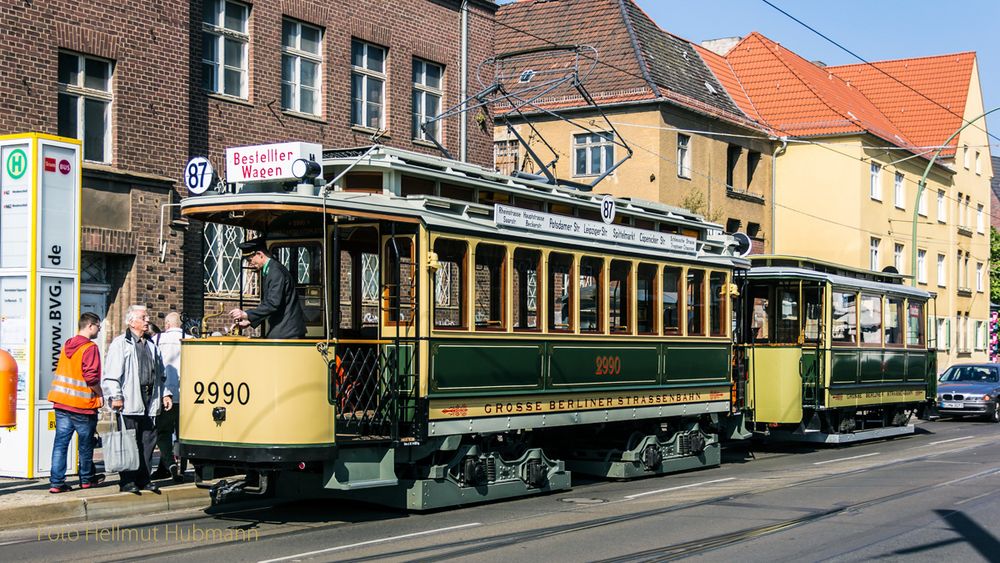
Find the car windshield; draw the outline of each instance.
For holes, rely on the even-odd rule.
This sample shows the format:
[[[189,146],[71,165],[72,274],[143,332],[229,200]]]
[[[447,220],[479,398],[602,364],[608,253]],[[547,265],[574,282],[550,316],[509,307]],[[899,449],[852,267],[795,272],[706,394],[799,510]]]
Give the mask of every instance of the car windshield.
[[[980,366],[956,366],[951,368],[941,377],[940,381],[945,382],[998,382],[998,374],[996,369],[990,367]]]

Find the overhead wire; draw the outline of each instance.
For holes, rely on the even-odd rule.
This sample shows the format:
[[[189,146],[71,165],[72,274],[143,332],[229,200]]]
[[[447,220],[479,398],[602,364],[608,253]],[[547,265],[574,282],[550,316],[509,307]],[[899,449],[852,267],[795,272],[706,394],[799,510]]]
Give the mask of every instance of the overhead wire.
[[[830,144],[810,139],[784,139],[789,142],[814,145],[834,152],[848,158],[864,163],[872,161],[846,153],[833,148]],[[526,30],[519,28],[495,18],[489,18],[492,22],[513,31],[538,40],[553,46],[558,46],[559,44],[551,40]],[[637,78],[646,82],[646,78],[629,70],[597,58],[592,60],[596,63],[611,68],[631,77]],[[750,135],[728,134],[717,131],[716,135],[738,138],[753,138],[773,142],[778,139],[770,136],[760,135]],[[637,144],[633,141],[625,141],[630,144],[663,160],[676,164],[676,162],[656,152]],[[905,174],[903,180],[919,187],[919,182],[912,179],[911,174]],[[711,182],[715,182],[721,185],[726,184],[713,179],[711,175],[700,173],[696,173]],[[959,200],[945,193],[945,198],[960,205],[964,204],[964,200]],[[894,150],[907,151],[911,147],[905,147],[893,146],[884,148],[887,150]],[[871,147],[863,145],[863,148],[879,150],[884,147]],[[986,213],[989,217],[1000,219],[1000,215],[995,215],[991,213]],[[571,156],[561,151],[556,151],[561,155],[571,159]],[[698,130],[689,130],[691,133],[703,134],[705,133]],[[566,120],[575,125],[580,126],[574,120],[568,119]],[[938,240],[942,243],[950,243],[950,240]],[[486,18],[486,16],[473,12],[480,17]],[[990,135],[999,141],[1000,137]],[[791,209],[780,204],[776,204],[786,208]],[[862,229],[857,229],[865,232],[869,231]],[[589,59],[588,54],[583,57]],[[646,127],[659,127],[657,126],[643,126]],[[803,213],[807,213],[800,210],[795,210]],[[682,129],[676,129],[679,131],[685,131]],[[957,158],[957,147],[956,149],[956,160]],[[622,125],[627,126],[630,124],[623,124]],[[984,145],[988,147],[994,145]],[[925,186],[925,190],[930,189]],[[690,172],[695,173],[693,169]],[[988,210],[988,207],[983,208]],[[766,2],[768,0],[761,0]],[[825,39],[830,40],[824,36]],[[815,30],[811,30],[817,33]]]

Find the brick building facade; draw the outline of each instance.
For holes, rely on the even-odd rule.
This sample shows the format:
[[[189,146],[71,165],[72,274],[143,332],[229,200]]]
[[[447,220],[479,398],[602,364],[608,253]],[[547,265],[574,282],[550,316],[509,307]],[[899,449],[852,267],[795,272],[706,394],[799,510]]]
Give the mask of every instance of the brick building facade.
[[[413,127],[414,112],[430,116],[459,102],[461,95],[463,21],[467,31],[468,92],[476,92],[475,66],[493,54],[493,21],[496,5],[488,0],[343,1],[295,0],[270,1],[200,0],[166,3],[58,0],[49,2],[4,2],[0,13],[0,134],[36,131],[84,139],[83,204],[83,307],[107,315],[112,334],[123,328],[122,315],[130,303],[146,303],[157,322],[170,310],[183,310],[196,317],[219,306],[205,303],[218,295],[206,294],[205,238],[202,225],[183,222],[171,205],[187,194],[181,177],[190,156],[206,155],[222,171],[225,147],[295,140],[317,142],[327,146],[364,146],[378,133],[382,143],[418,151],[437,152]],[[492,133],[482,116],[466,115],[466,151],[461,150],[459,119],[443,122],[438,139],[457,157],[464,153],[470,162],[492,167]],[[166,249],[160,249],[161,230]]]

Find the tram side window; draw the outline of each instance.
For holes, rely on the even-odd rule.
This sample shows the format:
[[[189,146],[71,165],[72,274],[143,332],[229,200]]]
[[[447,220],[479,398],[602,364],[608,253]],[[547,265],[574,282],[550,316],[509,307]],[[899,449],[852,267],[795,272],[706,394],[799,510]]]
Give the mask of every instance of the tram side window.
[[[612,260],[610,265],[609,300],[610,332],[615,333],[630,333],[630,279],[632,263],[626,261]]]
[[[547,290],[548,310],[548,330],[558,332],[572,331],[573,327],[571,323],[572,315],[572,290],[571,278],[573,267],[573,256],[564,254],[550,253],[548,261],[548,285]]]
[[[361,262],[361,324],[362,328],[376,327],[378,323],[379,304],[378,300],[379,290],[379,256],[375,253],[360,252]]]
[[[914,346],[924,346],[924,303],[909,301],[907,309],[907,345]]]
[[[804,318],[803,333],[804,341],[814,343],[818,341],[819,337],[819,330],[822,319],[822,310],[823,286],[809,285],[807,284],[803,286],[803,300]]]
[[[385,242],[385,274],[386,286],[384,290],[386,305],[386,317],[388,322],[395,323],[409,323],[413,321],[414,315],[414,283],[415,279],[412,241],[407,238],[394,238]]]
[[[657,333],[656,316],[656,300],[655,296],[656,286],[657,266],[649,264],[639,264],[637,270],[637,295],[636,318],[638,334],[653,334]]]
[[[679,303],[681,272],[681,268],[666,266],[663,270],[663,287],[662,291],[663,305],[663,329],[665,334],[680,334],[680,322]]]
[[[601,303],[603,293],[601,288],[603,273],[603,259],[594,257],[583,257],[580,263],[579,285],[580,291],[579,299],[580,323],[580,331],[584,333],[593,333],[602,332]]]
[[[278,247],[272,248],[277,259],[291,274],[299,297],[307,327],[323,327],[322,278],[322,268],[321,251],[319,243],[291,243]]]
[[[438,239],[434,245],[434,251],[438,257],[439,265],[434,278],[434,328],[441,329],[466,329],[465,312],[465,277],[467,245],[465,242],[443,239]]]
[[[883,323],[882,310],[882,301],[881,296],[862,294],[861,300],[860,319],[862,343],[872,345],[879,345],[882,341],[882,327]]]
[[[475,261],[475,322],[476,330],[501,330],[505,328],[503,303],[506,251],[504,247],[491,244],[480,244],[476,246]]]
[[[839,291],[834,291],[832,295],[832,328],[831,343],[845,345],[857,345],[857,297],[855,293],[851,293]]]
[[[705,302],[704,289],[705,273],[701,270],[689,269],[686,277],[687,309],[687,335],[692,336],[702,336],[705,334],[704,329],[704,316]]]
[[[885,328],[885,342],[887,346],[903,346],[903,299],[896,297],[887,297],[886,301]]]
[[[725,331],[726,306],[728,299],[728,294],[726,280],[726,274],[723,272],[711,272],[709,278],[709,287],[710,305],[709,309],[710,327],[710,334],[713,336],[725,336]]]
[[[513,257],[514,276],[513,281],[513,329],[518,330],[538,330],[538,281],[541,252],[537,250],[519,249],[514,250]]]

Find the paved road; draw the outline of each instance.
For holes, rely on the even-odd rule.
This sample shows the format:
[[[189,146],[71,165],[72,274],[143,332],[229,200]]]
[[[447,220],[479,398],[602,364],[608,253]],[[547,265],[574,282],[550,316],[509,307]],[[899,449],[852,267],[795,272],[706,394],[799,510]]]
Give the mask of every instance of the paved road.
[[[417,515],[383,511],[359,504],[304,502],[218,515],[190,512],[152,519],[91,523],[86,527],[53,527],[0,534],[0,550],[5,560],[133,560],[176,561],[179,557],[218,561],[437,561],[465,559],[509,562],[513,560],[633,561],[700,560],[778,561],[861,560],[880,558],[926,561],[974,561],[1000,558],[1000,425],[968,421],[942,421],[920,425],[916,436],[840,448],[773,447],[751,454],[740,450],[726,451],[727,464],[719,468],[629,482],[578,483],[573,490],[545,496]]]

